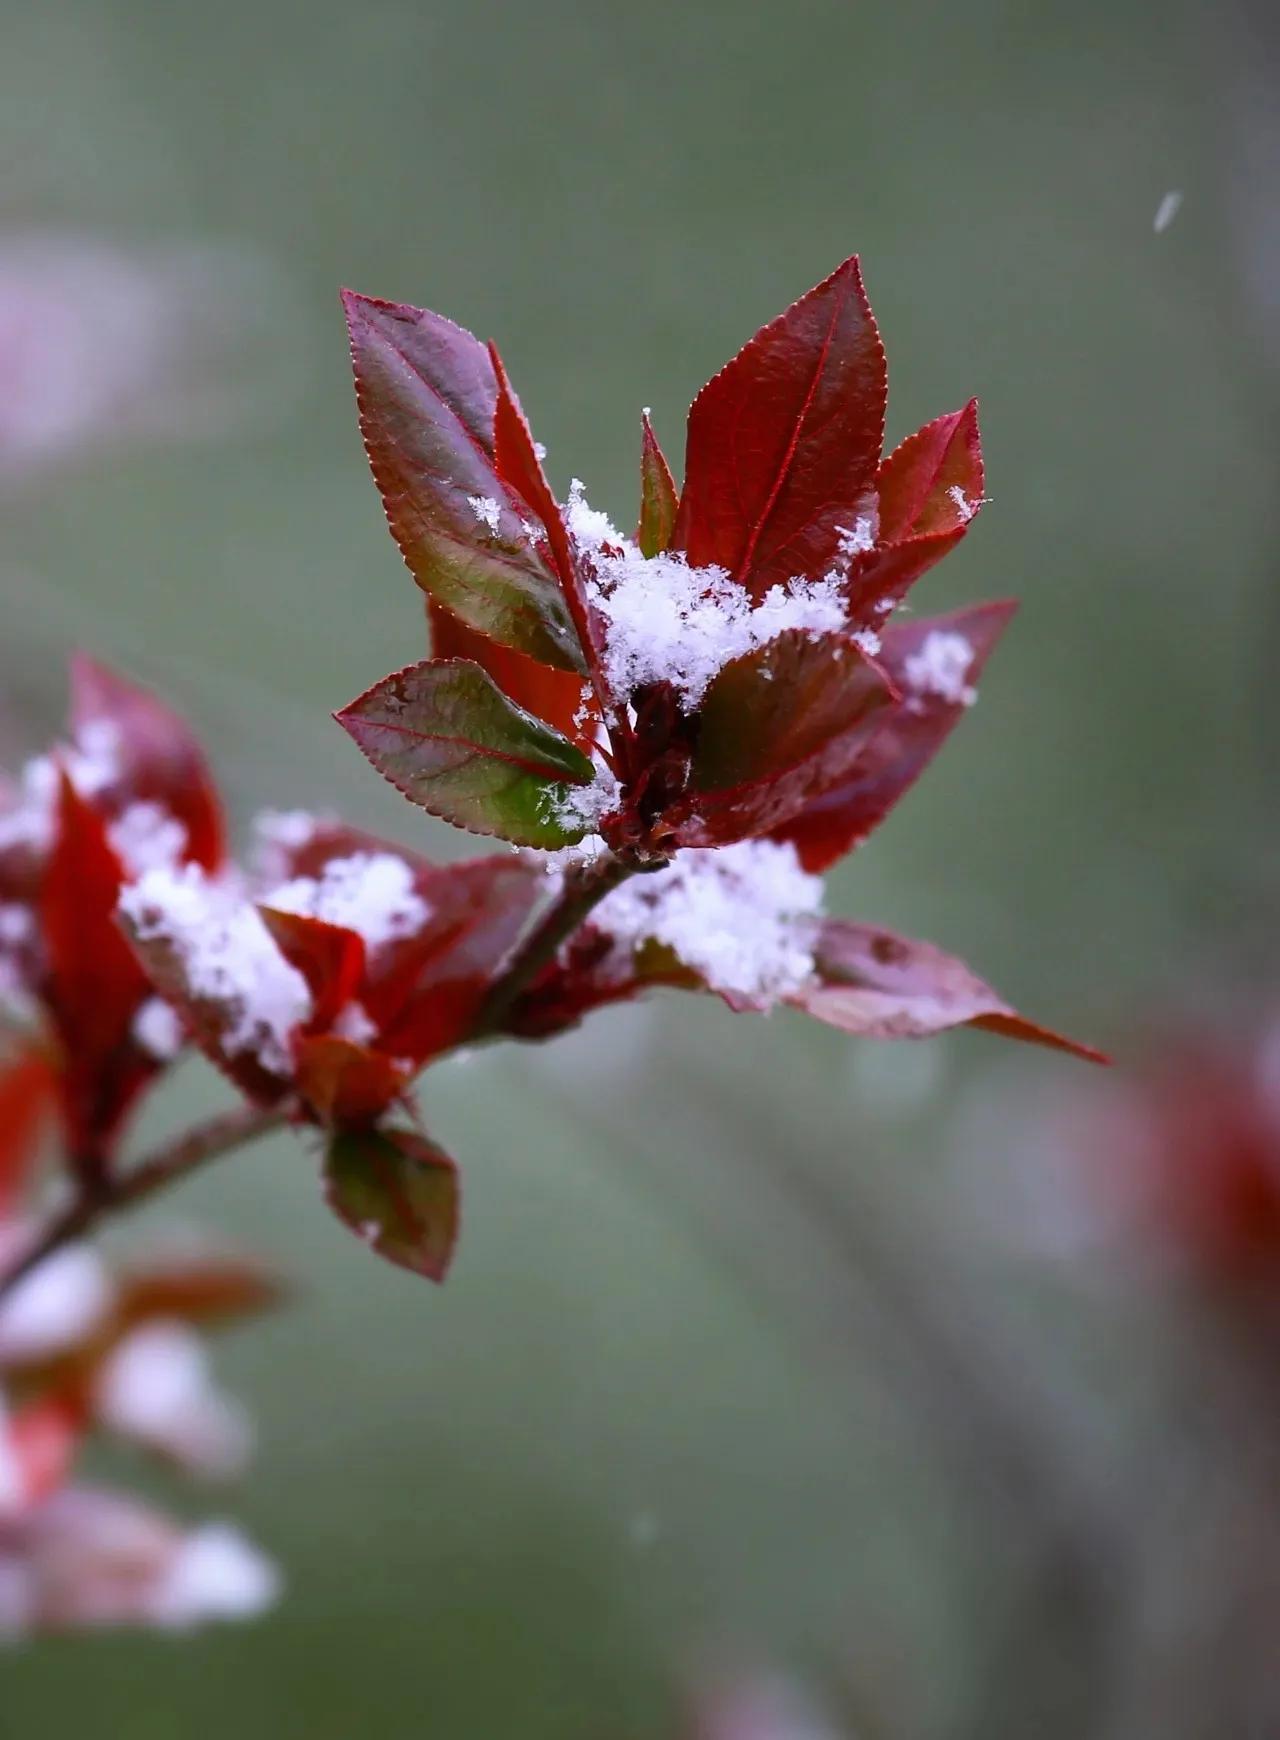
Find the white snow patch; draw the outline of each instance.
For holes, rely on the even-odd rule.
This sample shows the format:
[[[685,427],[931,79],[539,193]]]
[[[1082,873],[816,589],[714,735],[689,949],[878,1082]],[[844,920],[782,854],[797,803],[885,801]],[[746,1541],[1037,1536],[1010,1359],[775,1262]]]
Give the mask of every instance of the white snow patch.
[[[598,755],[594,759],[595,779],[588,785],[566,785],[563,796],[556,802],[547,806],[547,819],[567,828],[580,827],[595,835],[599,823],[620,804],[622,793],[618,778]]]
[[[299,808],[291,811],[269,810],[261,812],[254,818],[253,829],[256,845],[256,865],[263,877],[278,881],[287,875],[291,854],[305,848],[314,838],[325,820]]]
[[[967,637],[952,631],[934,630],[927,635],[919,651],[904,659],[903,669],[906,682],[916,693],[933,695],[951,704],[970,706],[977,700],[977,690],[966,681],[975,651]]]
[[[160,997],[151,997],[139,1007],[131,1025],[131,1034],[136,1044],[158,1062],[165,1063],[173,1060],[181,1050],[185,1039],[184,1027],[176,1011]]]
[[[253,1434],[246,1410],[214,1386],[204,1345],[192,1329],[178,1320],[149,1322],[131,1333],[113,1350],[98,1375],[95,1396],[99,1419],[110,1429],[168,1455],[190,1470],[216,1477],[237,1473],[245,1466],[252,1448]]]
[[[3,1397],[0,1393],[0,1520],[16,1514],[24,1508],[27,1492],[25,1476],[7,1419]],[[0,1637],[5,1634],[3,1593],[0,1591]]]
[[[194,999],[220,1004],[227,1020],[220,1040],[228,1055],[254,1054],[269,1071],[286,1076],[290,1073],[288,1042],[293,1029],[311,1014],[312,1001],[303,977],[283,958],[256,910],[232,883],[209,879],[199,865],[189,864],[176,870],[153,869],[123,892],[119,907],[141,941],[162,940],[182,958],[188,987]]]
[[[263,899],[266,905],[356,931],[370,948],[418,933],[429,917],[429,905],[415,892],[413,872],[403,859],[389,853],[360,852],[328,861],[319,877],[298,877],[270,893]]]
[[[36,932],[35,919],[30,909],[18,903],[0,903],[0,948],[19,948],[33,939]]]
[[[794,628],[816,634],[843,630],[848,616],[843,586],[854,554],[873,545],[870,519],[860,515],[852,528],[841,528],[836,565],[821,579],[795,578],[772,587],[758,603],[721,567],[694,568],[677,552],[645,558],[636,545],[616,530],[606,516],[587,505],[580,481],[574,480],[565,510],[567,523],[577,542],[593,558],[588,594],[605,623],[604,669],[611,690],[622,699],[645,685],[665,681],[673,685],[687,708],[696,708],[713,677],[728,663]]]
[[[225,1523],[213,1523],[193,1531],[181,1543],[153,1592],[149,1603],[153,1623],[166,1628],[185,1629],[208,1619],[253,1619],[268,1610],[277,1601],[283,1584],[277,1567],[237,1529]]]
[[[361,1003],[352,1000],[344,1006],[333,1023],[333,1033],[356,1044],[367,1045],[377,1038],[378,1028]]]
[[[1157,208],[1153,222],[1154,233],[1161,234],[1170,226],[1180,209],[1183,199],[1183,193],[1179,190],[1172,190],[1164,194]]]
[[[171,867],[181,860],[188,839],[186,827],[163,807],[153,802],[136,802],[127,806],[108,830],[109,841],[128,875],[135,879],[150,869]]]
[[[0,1305],[0,1366],[55,1356],[78,1343],[96,1329],[112,1302],[112,1286],[106,1269],[96,1252],[86,1245],[70,1244],[49,1256],[20,1281]]]
[[[666,945],[715,989],[766,1006],[800,988],[813,970],[812,921],[822,912],[823,880],[804,871],[791,844],[749,839],[723,848],[683,850],[664,871],[632,878],[604,899],[591,921],[624,945],[634,947],[650,940]]]
[[[496,535],[499,528],[501,509],[500,504],[495,498],[477,495],[467,497],[470,508],[479,522],[487,527],[490,532]]]
[[[875,537],[871,515],[858,515],[852,528],[839,527],[837,549],[846,571],[855,556],[871,551],[875,546]]]
[[[88,721],[77,733],[70,748],[64,754],[64,764],[71,780],[82,797],[89,798],[112,786],[122,775],[121,753],[123,738],[120,728],[114,721],[104,718]]]

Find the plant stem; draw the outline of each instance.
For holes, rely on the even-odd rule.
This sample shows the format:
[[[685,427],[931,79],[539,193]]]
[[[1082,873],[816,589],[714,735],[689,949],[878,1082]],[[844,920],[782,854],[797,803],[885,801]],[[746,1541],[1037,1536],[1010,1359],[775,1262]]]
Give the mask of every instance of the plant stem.
[[[507,968],[492,986],[480,1011],[475,1038],[495,1034],[524,991],[552,959],[563,942],[573,934],[602,899],[637,870],[617,857],[610,856],[569,871],[560,893],[517,950]]]
[[[72,1200],[51,1218],[6,1270],[0,1271],[0,1302],[34,1269],[62,1246],[83,1237],[103,1220],[144,1201],[213,1160],[286,1124],[289,1108],[244,1105],[177,1135],[120,1176],[80,1174]],[[602,898],[637,870],[622,860],[611,856],[569,871],[559,894],[518,949],[506,969],[494,983],[481,1010],[473,1038],[495,1035],[521,995]]]
[[[106,1217],[136,1205],[207,1162],[285,1125],[288,1110],[246,1105],[221,1114],[167,1142],[122,1175],[103,1177],[91,1186],[82,1185],[67,1206],[49,1220],[41,1232],[0,1276],[0,1301],[34,1268],[64,1245],[82,1237]]]

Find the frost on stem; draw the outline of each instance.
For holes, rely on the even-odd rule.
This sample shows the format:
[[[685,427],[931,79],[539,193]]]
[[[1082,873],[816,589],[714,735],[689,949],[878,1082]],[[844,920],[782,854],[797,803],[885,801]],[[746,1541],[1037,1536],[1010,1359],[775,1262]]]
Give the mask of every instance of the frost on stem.
[[[800,988],[813,972],[813,921],[822,914],[823,880],[802,870],[793,846],[767,840],[748,840],[717,849],[684,849],[665,870],[628,881],[605,898],[591,922],[629,950],[651,941],[669,947],[685,965],[697,971],[712,989],[756,1007],[767,1007]]]
[[[580,548],[590,556],[589,597],[604,623],[604,671],[613,694],[623,697],[651,683],[670,682],[688,709],[696,708],[712,679],[729,662],[794,628],[817,634],[840,630],[846,626],[845,585],[852,557],[873,545],[870,521],[862,517],[840,535],[838,564],[820,579],[793,578],[784,586],[774,585],[758,603],[722,567],[692,568],[679,553],[646,557],[599,512],[587,505],[581,484],[574,479],[566,509],[566,520]]]

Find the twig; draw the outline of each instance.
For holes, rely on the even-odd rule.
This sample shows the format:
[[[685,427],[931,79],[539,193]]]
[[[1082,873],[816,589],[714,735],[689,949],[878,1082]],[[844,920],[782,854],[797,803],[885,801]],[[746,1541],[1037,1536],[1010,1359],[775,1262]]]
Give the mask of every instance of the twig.
[[[491,988],[478,1016],[476,1038],[495,1033],[525,990],[552,959],[563,942],[573,934],[602,899],[637,870],[617,857],[610,856],[570,870],[557,898],[517,950],[507,968]]]
[[[80,1238],[108,1216],[134,1206],[213,1159],[285,1125],[288,1109],[246,1105],[212,1118],[164,1144],[124,1174],[102,1178],[90,1189],[81,1188],[64,1209],[54,1215],[14,1262],[0,1276],[0,1301],[26,1276],[61,1246]]]

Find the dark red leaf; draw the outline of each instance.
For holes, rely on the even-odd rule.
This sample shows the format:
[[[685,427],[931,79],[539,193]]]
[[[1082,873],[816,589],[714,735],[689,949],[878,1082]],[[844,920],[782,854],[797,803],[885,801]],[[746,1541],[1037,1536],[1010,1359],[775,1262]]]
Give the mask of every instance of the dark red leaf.
[[[1104,1055],[1024,1019],[960,960],[927,943],[904,938],[891,932],[841,919],[824,920],[815,954],[815,981],[787,1001],[827,1024],[858,1036],[881,1038],[921,1038],[961,1025],[973,1025],[1067,1052],[1090,1061],[1106,1062]]]
[[[431,913],[422,935],[396,945],[378,965],[377,975],[366,988],[365,1005],[380,1029],[380,1045],[392,1055],[419,1063],[472,1038],[474,1023],[496,974],[538,908],[548,898],[548,881],[541,867],[509,854],[440,867],[422,889]]]
[[[961,701],[947,701],[935,694],[914,694],[908,681],[906,665],[931,632],[956,633],[968,640],[973,651],[963,682],[975,686],[987,659],[1016,608],[1012,601],[975,606],[940,617],[904,620],[887,627],[879,660],[903,698],[880,716],[880,723],[845,780],[810,800],[800,812],[775,831],[774,837],[794,844],[805,870],[820,874],[869,835],[922,774],[967,710]]]
[[[809,800],[843,779],[867,743],[878,716],[895,698],[886,676],[846,635],[815,636],[794,629],[725,666],[709,687],[700,711],[700,734],[692,769],[693,792],[671,812],[678,844],[712,846],[779,828]]]
[[[471,335],[431,312],[348,293],[344,294],[362,430],[370,463],[393,535],[417,583],[432,597],[478,631],[559,668],[581,670],[584,662],[556,575],[547,566],[495,464],[491,430],[498,389],[487,354]],[[488,502],[492,523],[479,510]]]
[[[842,531],[873,506],[871,488],[881,449],[887,388],[883,350],[854,257],[759,332],[699,394],[690,411],[685,478],[673,542],[695,566],[721,565],[759,597],[771,586],[800,574],[818,577],[832,568]]]
[[[678,508],[678,497],[672,473],[655,435],[647,411],[642,420],[641,489],[641,508],[636,540],[643,556],[650,558],[667,550],[672,540]]]
[[[338,1036],[322,1034],[300,1039],[295,1046],[298,1090],[322,1122],[344,1129],[371,1125],[404,1093],[408,1074],[389,1056]]]
[[[427,661],[387,677],[335,716],[372,764],[411,801],[458,826],[527,846],[558,847],[581,838],[587,827],[559,818],[573,785],[588,785],[595,776],[592,764],[578,747],[511,702],[480,667],[465,661]]]
[[[49,1060],[41,1050],[33,1047],[0,1061],[0,1225],[12,1216],[28,1184],[43,1125],[53,1108],[56,1084]]]
[[[309,1027],[318,1033],[327,1029],[359,989],[366,968],[364,939],[354,931],[308,916],[260,905],[258,911],[282,955],[305,979],[314,1004]]]
[[[912,537],[953,531],[968,524],[982,503],[984,476],[975,399],[961,410],[938,418],[905,439],[882,463],[875,479],[879,503],[879,542],[892,544]]]
[[[219,799],[202,750],[184,719],[156,698],[85,655],[77,653],[71,663],[71,724],[77,736],[88,726],[107,723],[119,733],[118,756],[121,767],[115,808],[126,802],[153,802],[172,814],[187,830],[185,857],[215,871],[225,859],[224,823]]]
[[[59,1090],[70,1155],[91,1171],[102,1164],[126,1111],[156,1066],[131,1042],[132,1021],[149,990],[145,975],[114,919],[122,878],[120,862],[108,842],[105,820],[82,798],[65,772],[60,774],[55,839],[47,861],[41,899],[41,924],[47,963],[43,997],[60,1044]]]
[[[456,1242],[459,1217],[458,1179],[455,1165],[438,1146],[417,1132],[401,1129],[368,1129],[337,1132],[331,1140],[325,1160],[325,1196],[334,1213],[377,1253],[389,1261],[439,1283],[445,1278]]]

